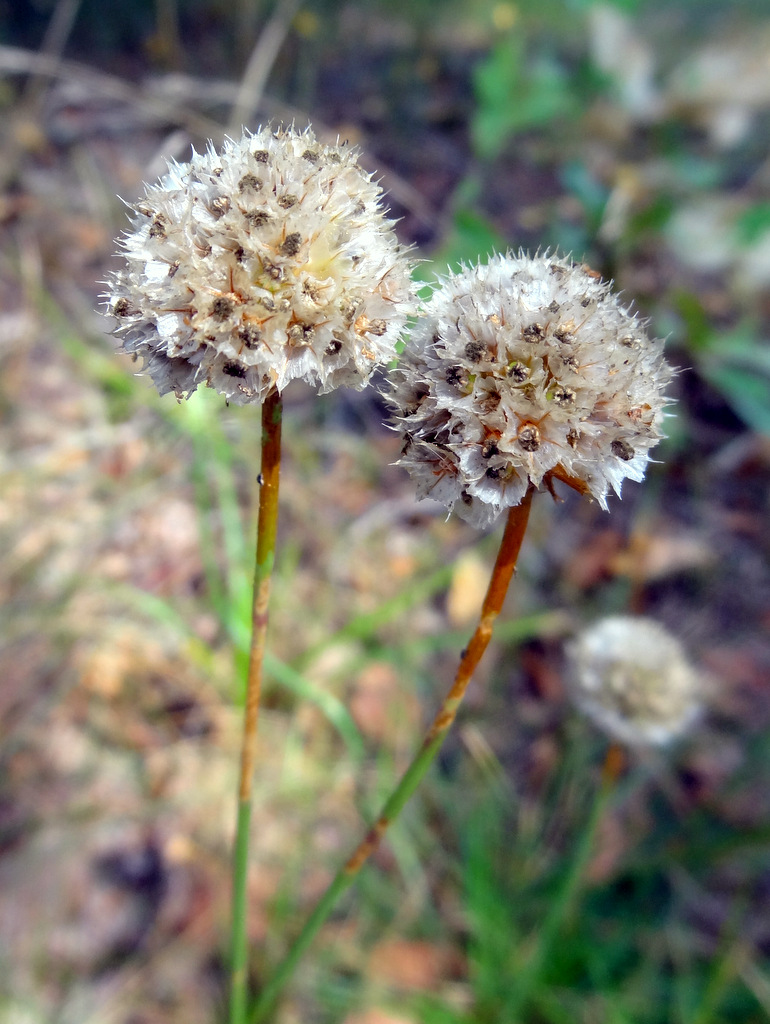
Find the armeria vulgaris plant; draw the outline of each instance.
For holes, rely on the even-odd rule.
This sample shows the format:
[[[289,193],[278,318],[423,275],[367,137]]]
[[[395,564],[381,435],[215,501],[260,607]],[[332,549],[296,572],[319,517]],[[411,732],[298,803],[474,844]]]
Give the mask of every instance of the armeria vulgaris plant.
[[[230,1024],[243,1024],[247,1015],[247,971],[246,884],[258,713],[272,568],[275,556],[281,450],[282,391],[297,378],[326,393],[342,385],[363,388],[376,368],[392,360],[408,317],[415,309],[410,260],[383,209],[381,189],[359,165],[356,151],[344,145],[321,144],[312,131],[289,128],[245,133],[240,140],[227,139],[220,153],[211,146],[185,164],[170,163],[167,174],[132,207],[131,227],[121,240],[126,265],[109,280],[108,311],[116,319],[123,350],[141,359],[161,395],[189,396],[201,384],[212,388],[235,404],[262,404],[262,446],[251,644],[247,685],[233,870]]]
[[[505,511],[506,525],[476,630],[462,654],[455,679],[417,753],[374,824],[331,883],[288,954],[249,1010],[247,983],[246,883],[258,711],[277,523],[283,389],[292,379],[304,380],[323,394],[341,385],[364,387],[375,369],[393,359],[408,320],[416,311],[409,253],[400,246],[381,205],[382,191],[358,165],[355,150],[320,143],[311,131],[291,129],[261,130],[177,164],[132,207],[132,225],[121,241],[126,264],[110,279],[107,300],[124,351],[142,360],[160,393],[187,397],[202,383],[236,404],[262,404],[262,448],[250,657],[247,683],[233,871],[230,1023],[264,1022],[307,946],[420,782],[440,749],[491,636],[515,568],[536,491],[562,482],[607,507],[606,495],[626,478],[642,480],[651,450],[660,438],[670,371],[662,356],[662,343],[647,336],[646,326],[591,269],[554,255],[498,255],[484,265],[467,267],[441,281],[419,315],[391,385],[392,420],[402,439],[401,462],[413,477],[419,497],[433,497],[480,529],[491,526]]]
[[[461,656],[454,681],[412,761],[371,828],[328,887],[288,955],[259,997],[251,1024],[266,1020],[280,991],[342,892],[347,889],[419,784],[444,742],[475,670],[488,645],[514,571],[527,526],[533,497],[541,486],[552,492],[558,480],[599,502],[604,509],[609,488],[619,493],[623,479],[642,480],[652,449],[660,439],[670,370],[663,358],[663,342],[649,337],[645,325],[592,269],[550,254],[535,256],[505,254],[493,257],[487,264],[468,267],[440,282],[422,311],[393,377],[390,395],[395,426],[402,436],[401,462],[415,480],[418,497],[433,497],[477,527],[489,527],[505,512],[506,524],[476,630]]]

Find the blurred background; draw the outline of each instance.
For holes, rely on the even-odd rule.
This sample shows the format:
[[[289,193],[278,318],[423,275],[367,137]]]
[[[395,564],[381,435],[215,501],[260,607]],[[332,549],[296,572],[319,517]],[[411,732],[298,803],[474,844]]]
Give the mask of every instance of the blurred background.
[[[247,649],[259,412],[201,392],[182,405],[158,396],[114,345],[98,307],[130,202],[175,159],[242,127],[287,120],[356,143],[384,186],[403,241],[417,244],[423,278],[497,249],[557,247],[612,278],[668,341],[678,403],[645,485],[628,484],[609,514],[572,494],[538,499],[505,616],[440,762],[311,950],[274,1020],[323,1024],[698,1024],[770,1021],[770,346],[770,15],[763,0],[306,1],[294,0],[3,0],[0,4],[0,616],[0,1023],[5,1024],[201,1024],[224,1019],[229,878],[241,693]],[[251,906],[254,983],[267,976],[408,761],[472,631],[497,544],[413,495],[376,389],[317,398],[299,385],[287,392],[280,540],[256,795]],[[672,751],[631,754],[607,804],[596,805],[607,741],[570,706],[567,642],[582,626],[619,612],[656,617],[684,643],[703,680],[706,709],[698,728]]]

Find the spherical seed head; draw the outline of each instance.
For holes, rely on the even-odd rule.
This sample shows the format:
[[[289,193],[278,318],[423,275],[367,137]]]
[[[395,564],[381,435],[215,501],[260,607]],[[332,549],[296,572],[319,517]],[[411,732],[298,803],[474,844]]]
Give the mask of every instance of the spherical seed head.
[[[356,152],[344,145],[321,145],[309,128],[301,132],[291,128],[246,133],[239,141],[227,139],[220,154],[211,146],[186,164],[169,163],[168,173],[133,207],[132,228],[121,240],[128,265],[109,280],[108,312],[116,317],[123,350],[140,357],[161,394],[189,395],[202,382],[239,404],[262,400],[273,388],[280,392],[293,378],[303,379],[325,393],[342,384],[362,388],[376,367],[393,359],[402,328],[415,306],[409,255],[401,247],[381,205],[382,190],[358,164]]]
[[[404,442],[401,462],[415,479],[419,497],[433,496],[477,527],[488,526],[504,508],[520,503],[529,485],[560,478],[593,495],[605,509],[610,486],[619,494],[623,478],[642,480],[652,447],[658,442],[670,371],[662,356],[662,342],[648,338],[644,325],[593,271],[549,254],[532,257],[507,253],[443,279],[427,303],[396,371],[391,396]]]
[[[631,745],[662,745],[682,734],[697,718],[701,710],[702,690],[700,678],[688,660],[680,643],[660,624],[650,619],[618,616],[606,618],[584,631],[571,646],[572,675],[571,687],[577,704],[593,721],[614,738]]]

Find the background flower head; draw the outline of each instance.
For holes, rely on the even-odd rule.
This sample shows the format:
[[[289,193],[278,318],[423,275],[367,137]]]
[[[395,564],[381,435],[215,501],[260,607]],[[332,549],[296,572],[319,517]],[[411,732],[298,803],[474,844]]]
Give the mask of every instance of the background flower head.
[[[391,395],[404,441],[401,462],[415,479],[419,497],[433,496],[479,527],[490,524],[504,508],[519,504],[530,482],[536,486],[556,476],[593,495],[604,508],[609,487],[619,493],[623,478],[642,480],[651,448],[659,441],[670,371],[662,356],[662,342],[649,338],[644,325],[593,271],[556,256],[494,256],[487,264],[466,268],[442,281],[427,303],[400,363]]]
[[[121,239],[127,265],[110,279],[109,312],[119,320],[117,331],[124,350],[142,358],[160,393],[189,394],[203,382],[238,404],[262,400],[273,388],[279,391],[298,377],[326,392],[340,385],[363,387],[376,367],[391,360],[407,317],[414,309],[410,262],[381,206],[382,190],[358,164],[356,152],[345,145],[321,145],[309,128],[301,132],[291,128],[246,133],[239,141],[227,139],[220,154],[211,146],[186,164],[169,163],[168,173],[134,205],[131,230]]]
[[[630,744],[665,744],[685,732],[700,715],[703,699],[703,688],[699,675],[689,661],[679,641],[659,623],[650,619],[625,616],[613,616],[601,620],[582,632],[571,646],[571,687],[576,703],[591,719],[612,737]]]

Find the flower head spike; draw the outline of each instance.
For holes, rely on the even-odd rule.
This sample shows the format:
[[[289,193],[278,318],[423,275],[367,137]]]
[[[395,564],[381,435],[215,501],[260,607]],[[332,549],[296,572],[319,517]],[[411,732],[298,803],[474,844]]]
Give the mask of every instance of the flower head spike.
[[[651,448],[658,442],[670,371],[662,356],[662,342],[648,338],[644,325],[593,271],[549,254],[532,257],[508,254],[494,256],[488,264],[466,268],[442,281],[427,303],[399,365],[391,397],[404,441],[401,462],[415,479],[419,497],[433,496],[479,528],[490,524],[503,509],[520,503],[529,485],[560,479],[595,497],[604,508],[609,487],[619,493],[623,478],[642,480]]]
[[[169,163],[168,173],[133,207],[132,227],[122,240],[128,266],[111,277],[108,311],[120,321],[116,332],[125,351],[141,357],[160,393],[190,394],[202,382],[239,404],[262,400],[273,388],[280,392],[292,379],[301,378],[326,393],[340,385],[363,387],[376,367],[391,360],[404,325],[414,306],[410,262],[381,206],[382,190],[358,164],[356,152],[345,145],[321,145],[310,129],[300,132],[292,128],[245,133],[239,141],[227,139],[220,154],[210,147],[186,164]]]
[[[685,732],[696,720],[701,710],[703,694],[701,681],[678,641],[660,624],[651,619],[617,616],[606,618],[585,630],[571,646],[572,674],[572,690],[577,704],[593,721],[614,738],[633,745],[665,744]]]

